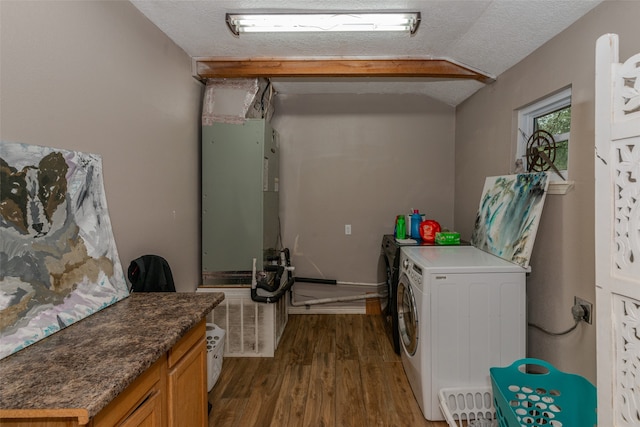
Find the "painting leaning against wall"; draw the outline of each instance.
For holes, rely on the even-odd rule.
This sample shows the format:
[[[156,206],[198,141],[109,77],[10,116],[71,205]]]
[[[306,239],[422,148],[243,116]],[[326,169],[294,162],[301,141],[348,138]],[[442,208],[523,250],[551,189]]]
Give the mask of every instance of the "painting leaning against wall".
[[[108,213],[102,177],[102,163],[99,155],[10,142],[0,142],[0,359],[42,339],[128,296],[128,289],[118,255]]]
[[[549,184],[548,174],[544,172],[491,177],[487,177],[485,183],[471,238],[472,245],[528,269],[529,263]]]

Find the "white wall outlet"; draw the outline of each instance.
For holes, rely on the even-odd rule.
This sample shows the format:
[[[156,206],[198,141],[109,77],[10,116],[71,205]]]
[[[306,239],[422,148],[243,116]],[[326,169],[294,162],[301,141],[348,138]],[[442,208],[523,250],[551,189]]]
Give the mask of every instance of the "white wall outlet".
[[[583,317],[579,320],[582,320],[591,325],[593,321],[593,304],[588,301],[574,295],[574,305],[580,305],[584,311]]]
[[[351,229],[351,225],[350,224],[346,224],[345,227],[345,235],[351,235],[352,231]]]

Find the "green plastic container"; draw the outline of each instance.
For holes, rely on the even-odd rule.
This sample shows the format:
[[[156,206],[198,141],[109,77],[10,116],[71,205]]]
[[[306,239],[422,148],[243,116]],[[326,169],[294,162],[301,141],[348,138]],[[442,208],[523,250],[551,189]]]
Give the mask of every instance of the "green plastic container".
[[[435,238],[436,244],[441,245],[460,245],[460,234],[456,232],[437,232]]]
[[[511,366],[490,368],[490,372],[496,413],[500,427],[546,427],[558,425],[580,427],[593,427],[597,425],[597,398],[596,387],[582,376],[561,372],[545,361],[531,358],[515,361]]]

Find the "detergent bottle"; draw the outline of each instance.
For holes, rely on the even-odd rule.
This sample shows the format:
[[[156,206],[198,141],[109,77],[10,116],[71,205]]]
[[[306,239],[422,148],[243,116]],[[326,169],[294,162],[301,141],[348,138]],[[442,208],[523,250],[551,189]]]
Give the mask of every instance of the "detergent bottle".
[[[405,219],[404,215],[398,215],[396,218],[395,233],[395,237],[398,239],[406,239]]]
[[[413,239],[418,239],[419,241],[421,237],[420,232],[420,224],[422,221],[422,215],[420,214],[418,209],[414,209],[412,214],[411,217],[411,229],[410,234]]]

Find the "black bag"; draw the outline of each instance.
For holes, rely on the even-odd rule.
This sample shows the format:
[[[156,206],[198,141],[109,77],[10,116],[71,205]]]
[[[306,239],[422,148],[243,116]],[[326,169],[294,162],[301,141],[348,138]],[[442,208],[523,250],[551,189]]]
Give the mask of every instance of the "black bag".
[[[175,292],[175,287],[170,267],[167,261],[162,257],[155,255],[145,255],[132,261],[128,269],[128,278],[132,285],[131,292]]]

